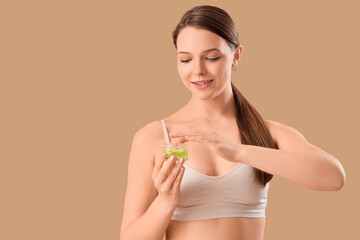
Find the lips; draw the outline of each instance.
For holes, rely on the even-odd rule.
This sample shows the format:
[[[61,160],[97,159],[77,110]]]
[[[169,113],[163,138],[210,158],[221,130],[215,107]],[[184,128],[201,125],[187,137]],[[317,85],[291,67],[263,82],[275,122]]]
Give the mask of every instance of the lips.
[[[196,88],[201,89],[202,89],[206,88],[212,84],[213,80],[211,79],[212,80],[208,80],[196,81],[192,82]]]
[[[203,80],[205,81],[200,81],[192,82],[195,84],[199,85],[203,85],[211,82],[213,80]]]

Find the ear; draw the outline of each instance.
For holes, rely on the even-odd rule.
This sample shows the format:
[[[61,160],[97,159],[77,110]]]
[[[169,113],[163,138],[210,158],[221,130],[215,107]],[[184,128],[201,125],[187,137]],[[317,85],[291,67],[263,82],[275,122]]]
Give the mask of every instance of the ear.
[[[242,52],[243,50],[243,46],[240,44],[234,51],[234,56],[232,65],[234,66],[232,67],[236,67],[241,57]]]

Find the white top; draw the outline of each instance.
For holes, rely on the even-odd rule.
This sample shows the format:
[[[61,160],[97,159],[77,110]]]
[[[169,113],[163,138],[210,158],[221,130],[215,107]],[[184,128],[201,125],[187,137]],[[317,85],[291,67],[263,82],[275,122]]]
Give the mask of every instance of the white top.
[[[182,182],[180,187],[181,193],[181,199],[172,216],[172,220],[199,220],[230,217],[243,217],[258,218],[265,217],[265,210],[267,203],[267,195],[269,184],[268,182],[264,187],[255,181],[255,172],[253,167],[240,163],[223,175],[217,176],[209,176],[199,172],[194,169],[186,163],[184,163],[185,170]],[[165,121],[161,120],[166,141],[169,141]],[[191,154],[189,151],[189,159],[191,159]]]

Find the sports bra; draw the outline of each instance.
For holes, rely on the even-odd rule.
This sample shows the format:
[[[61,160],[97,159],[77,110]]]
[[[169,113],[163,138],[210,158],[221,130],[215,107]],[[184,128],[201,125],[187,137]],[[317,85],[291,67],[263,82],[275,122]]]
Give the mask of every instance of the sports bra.
[[[185,162],[184,164],[185,170],[183,178],[180,187],[181,195],[181,199],[173,214],[171,219],[180,221],[199,220],[232,217],[265,218],[265,210],[267,203],[267,194],[269,186],[269,181],[264,187],[255,181],[254,168],[246,164],[240,163],[224,174],[217,176],[211,176],[201,173],[194,169]],[[165,121],[161,120],[163,130],[166,142],[170,143]],[[189,160],[191,157],[191,153],[189,150]]]

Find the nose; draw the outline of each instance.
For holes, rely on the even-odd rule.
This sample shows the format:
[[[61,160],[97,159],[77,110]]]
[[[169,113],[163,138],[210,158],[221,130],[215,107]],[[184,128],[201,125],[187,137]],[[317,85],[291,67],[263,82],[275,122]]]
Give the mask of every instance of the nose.
[[[194,61],[193,70],[193,74],[199,76],[205,74],[206,70],[203,62],[199,59],[199,60]]]

